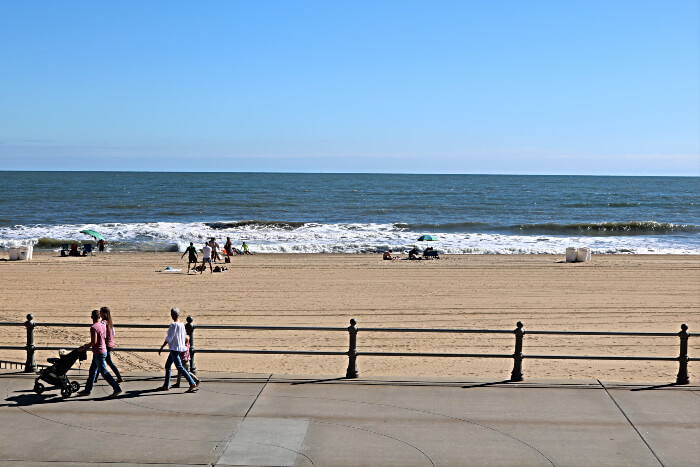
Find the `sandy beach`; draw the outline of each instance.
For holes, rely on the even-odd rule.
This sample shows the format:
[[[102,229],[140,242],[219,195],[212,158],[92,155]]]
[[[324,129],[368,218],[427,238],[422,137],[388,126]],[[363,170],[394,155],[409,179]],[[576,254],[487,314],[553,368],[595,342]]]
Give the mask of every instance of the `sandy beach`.
[[[358,351],[485,353],[513,353],[513,335],[361,333],[363,327],[511,329],[521,320],[526,330],[640,331],[679,332],[681,323],[687,323],[691,333],[700,331],[700,259],[693,255],[595,255],[590,262],[577,264],[563,263],[563,256],[537,255],[450,255],[435,261],[382,261],[379,255],[272,254],[234,257],[227,273],[186,275],[187,265],[178,253],[108,253],[76,258],[61,257],[55,252],[35,252],[33,261],[7,261],[7,252],[0,253],[0,321],[23,321],[29,312],[37,322],[90,322],[90,310],[108,304],[117,323],[169,323],[169,309],[175,305],[199,324],[213,324],[347,327],[351,317],[359,322]],[[676,362],[524,360],[525,378],[594,378],[611,381],[673,382],[678,369]],[[361,376],[438,376],[494,378],[509,378],[512,360],[399,357],[359,357],[358,365]],[[525,336],[524,354],[678,356],[679,338]],[[347,332],[247,331],[214,332],[200,329],[196,335],[198,348],[318,350],[346,351],[348,339]],[[226,355],[197,355],[199,372],[225,372],[344,375],[347,357]],[[88,340],[87,328],[36,328],[36,345],[78,346]],[[165,330],[118,329],[117,345],[127,347],[159,347]],[[166,355],[117,353],[116,360],[123,372],[160,369]],[[0,327],[5,345],[25,345],[26,332],[23,328]],[[0,359],[24,361],[24,352],[2,351]],[[700,339],[690,339],[689,355],[700,356]],[[690,380],[700,379],[700,366],[690,362]],[[182,268],[181,273],[160,273],[165,267]],[[43,362],[50,352],[38,352],[37,362]]]

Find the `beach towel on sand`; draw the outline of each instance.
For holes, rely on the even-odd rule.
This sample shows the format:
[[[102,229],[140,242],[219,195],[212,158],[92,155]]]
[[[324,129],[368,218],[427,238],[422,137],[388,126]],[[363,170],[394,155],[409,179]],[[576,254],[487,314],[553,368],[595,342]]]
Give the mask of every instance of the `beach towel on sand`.
[[[165,270],[160,271],[156,271],[159,272],[170,273],[175,272],[179,272],[183,270],[181,269],[174,269],[169,266],[164,269]]]

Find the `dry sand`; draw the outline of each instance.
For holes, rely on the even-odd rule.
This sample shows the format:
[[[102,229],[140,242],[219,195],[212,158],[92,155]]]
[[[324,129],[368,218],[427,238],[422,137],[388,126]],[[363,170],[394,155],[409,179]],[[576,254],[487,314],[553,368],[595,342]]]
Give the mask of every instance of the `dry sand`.
[[[227,273],[186,275],[187,266],[178,253],[108,253],[70,259],[46,252],[35,254],[32,261],[6,262],[7,252],[0,256],[0,321],[24,321],[27,313],[32,313],[36,322],[90,322],[90,310],[106,304],[112,308],[116,323],[169,323],[169,308],[177,306],[197,324],[280,325],[347,327],[351,317],[359,322],[358,351],[379,351],[512,354],[514,335],[362,333],[362,327],[512,329],[522,320],[526,330],[638,331],[679,332],[681,323],[688,323],[691,333],[700,330],[700,257],[690,256],[595,255],[590,263],[565,264],[562,256],[449,256],[433,261],[382,261],[380,255],[260,255],[234,257]],[[525,378],[594,378],[611,381],[673,382],[679,366],[675,362],[524,360]],[[679,356],[679,338],[570,336],[566,337],[525,335],[524,354]],[[509,378],[512,359],[394,357],[358,357],[360,376],[380,375]],[[197,348],[318,350],[347,351],[348,332],[256,331],[196,331]],[[196,363],[200,372],[228,372],[345,375],[347,356],[214,355],[198,354]],[[87,328],[36,328],[36,345],[76,346],[89,340]],[[124,372],[161,369],[165,354],[120,352],[115,359]],[[158,347],[162,342],[165,330],[118,329],[117,344],[123,347]],[[26,334],[24,328],[0,327],[4,345],[24,345]],[[0,350],[0,359],[24,361],[23,352]],[[690,356],[700,357],[700,338],[690,338]],[[700,363],[690,362],[690,380],[700,380]],[[167,266],[183,269],[182,273],[158,273]],[[54,353],[46,351],[37,353],[38,363]]]

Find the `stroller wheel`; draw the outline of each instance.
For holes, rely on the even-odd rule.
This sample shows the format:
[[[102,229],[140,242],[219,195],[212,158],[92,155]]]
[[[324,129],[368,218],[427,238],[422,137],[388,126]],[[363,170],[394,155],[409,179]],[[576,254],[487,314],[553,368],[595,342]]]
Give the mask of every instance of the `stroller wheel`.
[[[37,394],[41,394],[44,390],[45,388],[43,384],[35,381],[34,390]]]
[[[80,384],[77,382],[74,381],[70,383],[70,387],[72,391],[73,392],[78,392],[80,389]]]
[[[72,394],[72,390],[70,386],[61,389],[61,394],[63,398],[68,398]]]

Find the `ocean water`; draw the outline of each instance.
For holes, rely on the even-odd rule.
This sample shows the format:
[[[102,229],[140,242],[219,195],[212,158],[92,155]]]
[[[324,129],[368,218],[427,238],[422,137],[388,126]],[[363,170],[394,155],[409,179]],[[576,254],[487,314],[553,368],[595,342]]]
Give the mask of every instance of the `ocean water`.
[[[256,252],[313,253],[376,253],[387,248],[402,251],[423,243],[416,241],[421,234],[434,234],[439,240],[429,244],[444,254],[564,254],[567,246],[589,246],[594,253],[641,253],[700,254],[700,177],[644,177],[337,174],[89,172],[0,172],[0,248],[30,242],[38,249],[58,249],[65,241],[91,240],[78,232],[88,227],[104,234],[112,251],[182,251],[191,240],[199,245],[214,235],[222,245],[228,235],[239,246],[245,240]]]

